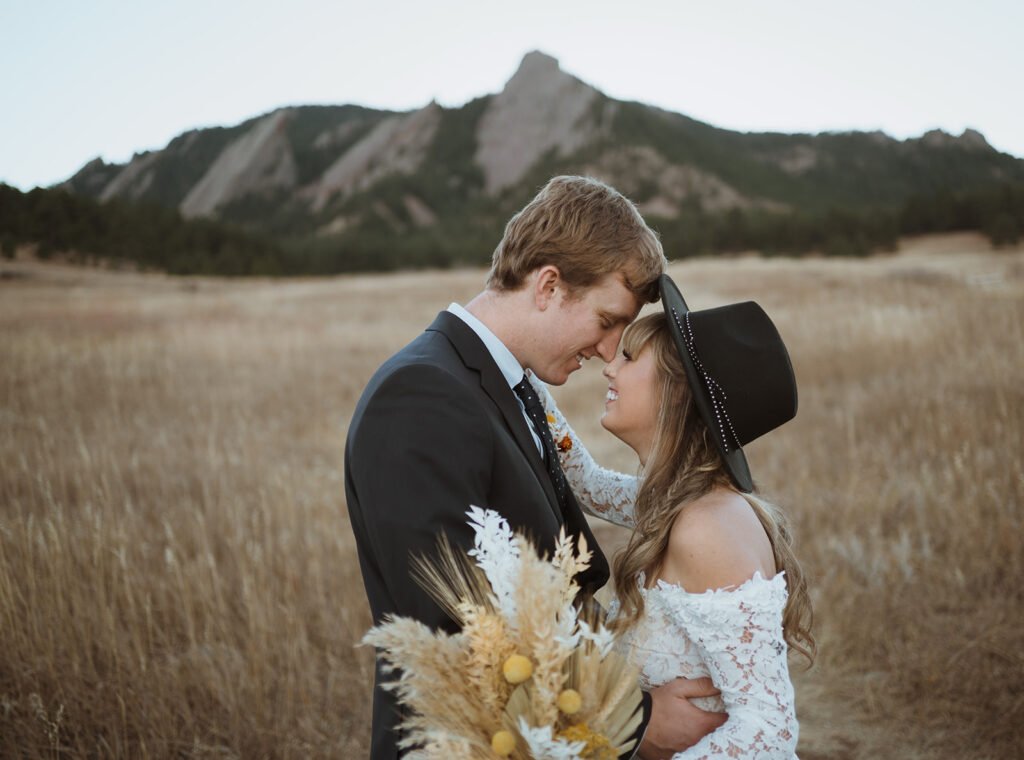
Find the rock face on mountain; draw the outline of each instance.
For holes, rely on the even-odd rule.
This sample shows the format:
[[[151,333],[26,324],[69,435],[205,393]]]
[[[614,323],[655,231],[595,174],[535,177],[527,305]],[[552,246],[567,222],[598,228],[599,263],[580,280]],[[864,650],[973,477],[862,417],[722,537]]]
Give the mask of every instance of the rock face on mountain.
[[[616,187],[630,198],[644,198],[637,205],[644,216],[674,217],[683,203],[689,203],[708,213],[724,211],[735,208],[744,209],[758,208],[779,211],[786,210],[786,205],[764,199],[748,198],[717,176],[690,165],[675,165],[650,146],[628,146],[606,150],[596,162],[585,166],[584,174],[595,176],[614,176],[620,178]]]
[[[938,129],[928,131],[920,138],[921,142],[931,147],[943,148],[950,147],[962,147],[977,150],[994,151],[982,134],[976,130],[968,128],[961,135],[955,136]]]
[[[115,175],[111,181],[102,187],[98,194],[99,198],[104,201],[117,197],[122,197],[132,200],[139,200],[144,198],[147,191],[153,183],[155,176],[153,167],[159,156],[158,152],[136,155],[124,169]]]
[[[347,197],[355,192],[367,189],[380,179],[393,174],[408,174],[414,172],[419,166],[440,122],[441,108],[434,102],[426,107],[410,114],[391,116],[378,123],[371,132],[342,154],[326,170],[318,182],[308,190],[314,211],[320,211],[333,196]]]
[[[269,235],[314,239],[363,234],[370,229],[386,252],[404,236],[428,228],[439,246],[477,229],[480,245],[493,244],[494,231],[554,173],[586,173],[623,190],[647,216],[668,220],[735,210],[771,213],[794,211],[817,213],[830,208],[866,208],[898,204],[914,192],[933,192],[937,187],[972,188],[996,181],[1024,181],[1024,161],[997,152],[973,129],[955,137],[937,130],[900,142],[882,133],[763,134],[731,132],[644,104],[616,101],[564,71],[555,59],[536,51],[528,54],[501,92],[476,99],[459,108],[443,108],[434,102],[413,112],[397,113],[353,105],[285,107],[234,126],[188,131],[160,150],[139,154],[122,167],[93,160],[63,185],[72,192],[103,200],[118,198],[173,206],[187,217],[203,216],[226,220]]]
[[[201,216],[213,216],[224,204],[250,194],[279,189],[291,189],[296,185],[297,175],[294,157],[287,139],[286,128],[289,115],[288,110],[281,110],[264,117],[248,131],[225,148],[180,204],[180,210],[186,217]]]
[[[519,68],[500,94],[494,97],[481,119],[477,133],[478,146],[474,158],[484,174],[484,191],[492,195],[520,180],[530,167],[548,151],[553,150],[560,156],[566,156],[607,132],[615,105],[608,101],[608,108],[595,116],[593,109],[601,94],[596,89],[561,71],[557,60],[535,50],[525,56]]]

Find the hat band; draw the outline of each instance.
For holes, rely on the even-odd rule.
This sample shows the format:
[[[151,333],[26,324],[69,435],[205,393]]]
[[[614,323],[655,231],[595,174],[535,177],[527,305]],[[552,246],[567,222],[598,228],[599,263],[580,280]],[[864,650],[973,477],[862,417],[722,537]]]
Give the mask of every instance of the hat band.
[[[725,404],[727,394],[708,372],[703,365],[696,350],[693,330],[690,320],[690,311],[685,312],[685,328],[675,308],[671,308],[671,312],[683,338],[690,359],[699,374],[703,377],[705,386],[712,405],[725,453],[730,452],[729,437],[726,433],[726,425],[737,449],[742,448],[727,412]]]

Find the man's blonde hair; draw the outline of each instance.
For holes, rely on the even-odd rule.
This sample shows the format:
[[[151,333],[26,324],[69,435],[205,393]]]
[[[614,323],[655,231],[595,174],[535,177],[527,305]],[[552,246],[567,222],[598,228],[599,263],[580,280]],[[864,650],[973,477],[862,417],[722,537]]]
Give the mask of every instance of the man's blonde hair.
[[[494,252],[487,287],[499,291],[515,290],[521,287],[528,273],[544,265],[555,265],[573,295],[596,284],[608,274],[619,271],[626,287],[642,302],[652,302],[658,299],[657,279],[664,271],[666,260],[656,233],[648,227],[632,202],[606,184],[591,178],[575,176],[556,176],[549,181],[533,200],[508,222],[504,235]]]

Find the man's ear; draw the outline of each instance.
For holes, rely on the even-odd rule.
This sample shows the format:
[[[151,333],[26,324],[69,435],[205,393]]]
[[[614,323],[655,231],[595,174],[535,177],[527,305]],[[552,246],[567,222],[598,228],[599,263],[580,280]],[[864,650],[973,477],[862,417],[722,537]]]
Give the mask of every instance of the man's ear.
[[[550,264],[541,267],[533,273],[533,293],[536,304],[539,310],[544,311],[555,302],[558,291],[562,284],[560,272],[556,266]]]

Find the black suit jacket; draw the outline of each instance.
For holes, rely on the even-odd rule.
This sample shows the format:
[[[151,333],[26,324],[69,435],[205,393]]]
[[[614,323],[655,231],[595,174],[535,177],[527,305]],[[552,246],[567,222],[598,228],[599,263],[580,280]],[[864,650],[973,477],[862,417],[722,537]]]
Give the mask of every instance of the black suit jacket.
[[[450,312],[442,312],[425,332],[386,362],[373,376],[357,405],[348,432],[345,454],[346,497],[367,596],[375,624],[387,613],[413,617],[433,627],[455,632],[457,626],[410,577],[410,557],[435,553],[438,533],[445,533],[454,545],[471,548],[474,536],[465,514],[471,504],[492,509],[507,519],[513,531],[524,531],[542,551],[550,552],[562,525],[570,535],[583,535],[594,553],[590,568],[576,580],[584,591],[594,592],[608,580],[609,568],[575,499],[562,511],[519,403],[482,341],[469,326]],[[380,688],[382,675],[378,667],[374,691],[371,759],[392,760],[398,757],[397,707],[393,696]]]

